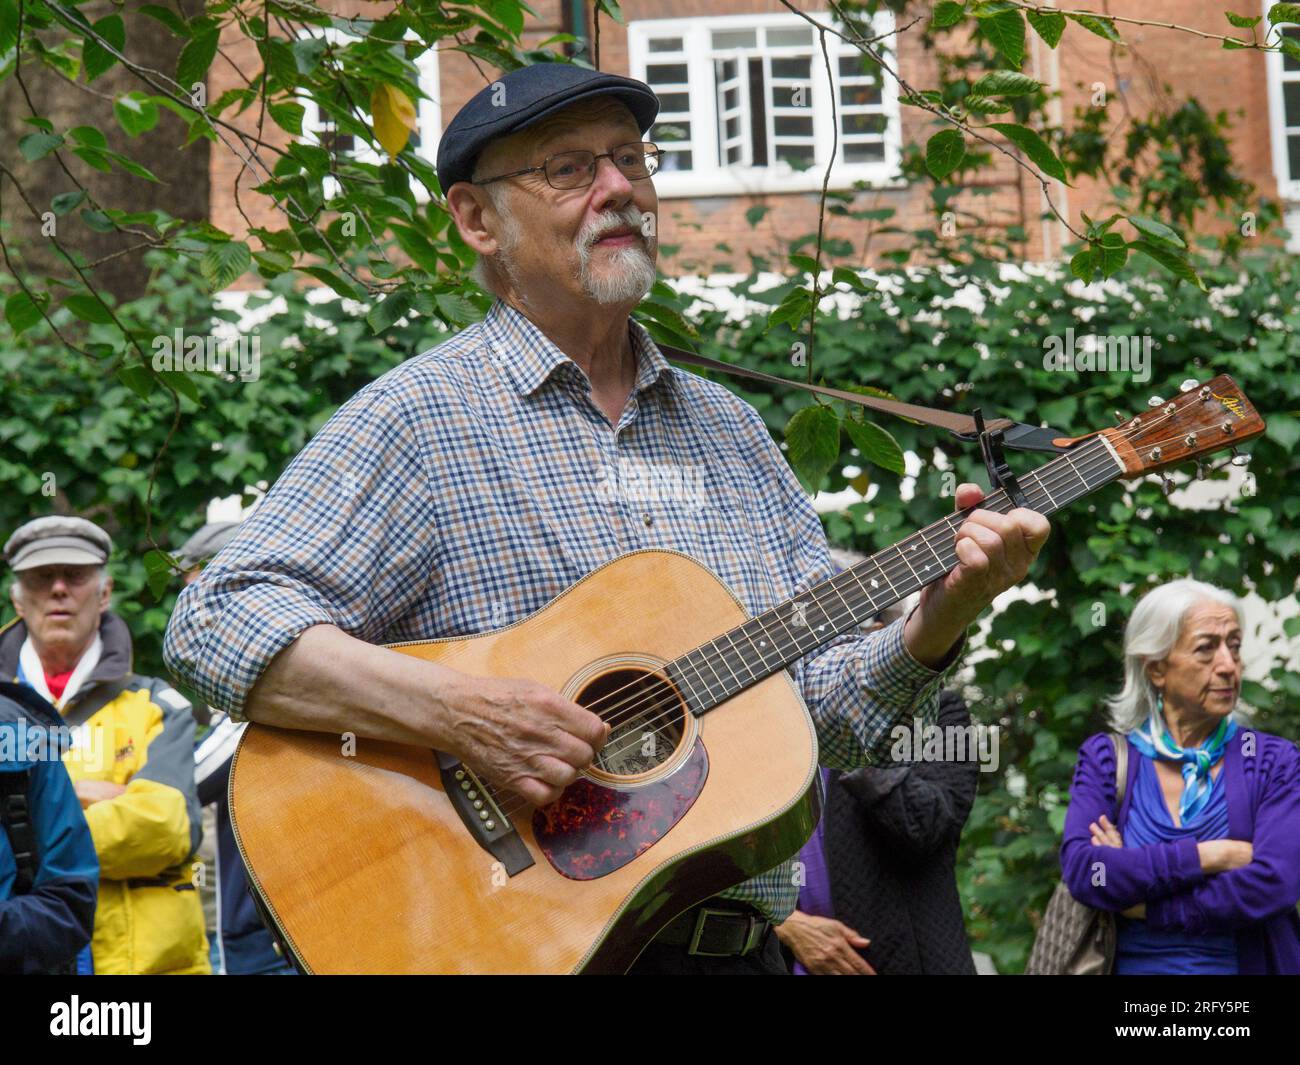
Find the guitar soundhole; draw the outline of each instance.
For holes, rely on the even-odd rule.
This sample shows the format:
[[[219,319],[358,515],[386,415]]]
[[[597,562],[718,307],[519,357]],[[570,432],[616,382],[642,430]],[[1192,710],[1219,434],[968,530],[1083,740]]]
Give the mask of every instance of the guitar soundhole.
[[[597,713],[613,726],[609,738],[593,764],[594,770],[617,777],[634,777],[651,771],[671,758],[681,743],[685,724],[683,706],[676,692],[663,678],[641,670],[619,669],[596,678],[579,693],[575,701]]]

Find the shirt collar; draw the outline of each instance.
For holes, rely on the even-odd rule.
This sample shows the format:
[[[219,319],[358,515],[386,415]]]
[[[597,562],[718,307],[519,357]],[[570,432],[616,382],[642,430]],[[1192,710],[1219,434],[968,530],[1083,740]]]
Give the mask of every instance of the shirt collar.
[[[561,367],[567,364],[573,368],[569,373],[583,374],[581,368],[565,354],[526,316],[500,299],[495,299],[481,324],[482,334],[496,361],[504,370],[520,396],[528,396],[537,390]],[[651,387],[662,378],[676,388],[676,375],[683,371],[671,366],[643,326],[629,317],[629,332],[637,363],[637,372],[633,395]]]

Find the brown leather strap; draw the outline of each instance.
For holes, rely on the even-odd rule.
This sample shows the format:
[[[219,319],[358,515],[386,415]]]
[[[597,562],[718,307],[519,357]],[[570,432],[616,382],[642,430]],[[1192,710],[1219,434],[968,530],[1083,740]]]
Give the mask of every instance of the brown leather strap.
[[[944,429],[956,435],[972,437],[976,431],[974,420],[971,416],[856,393],[787,379],[728,364],[658,342],[659,348],[670,360],[735,376],[805,390]],[[999,418],[985,421],[985,427],[989,432],[1010,428],[1017,424],[1012,419]]]

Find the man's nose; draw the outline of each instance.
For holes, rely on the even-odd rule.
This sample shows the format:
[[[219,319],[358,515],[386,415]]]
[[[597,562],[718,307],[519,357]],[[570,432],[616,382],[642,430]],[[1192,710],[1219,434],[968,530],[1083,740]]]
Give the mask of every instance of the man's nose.
[[[630,180],[609,157],[596,159],[596,174],[593,182],[595,201],[599,209],[626,204],[632,197],[634,190]]]

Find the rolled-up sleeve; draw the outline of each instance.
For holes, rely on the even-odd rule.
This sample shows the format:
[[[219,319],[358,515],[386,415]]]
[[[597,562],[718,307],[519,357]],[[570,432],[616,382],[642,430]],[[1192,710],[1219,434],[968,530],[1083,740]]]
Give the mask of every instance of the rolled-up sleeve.
[[[343,405],[295,459],[241,527],[238,535],[179,597],[164,638],[164,656],[169,668],[208,702],[241,721],[248,694],[274,657],[313,624],[331,624],[373,643],[422,591],[436,568],[436,526],[429,454],[417,438],[415,417],[403,392],[386,388],[383,377]]]

